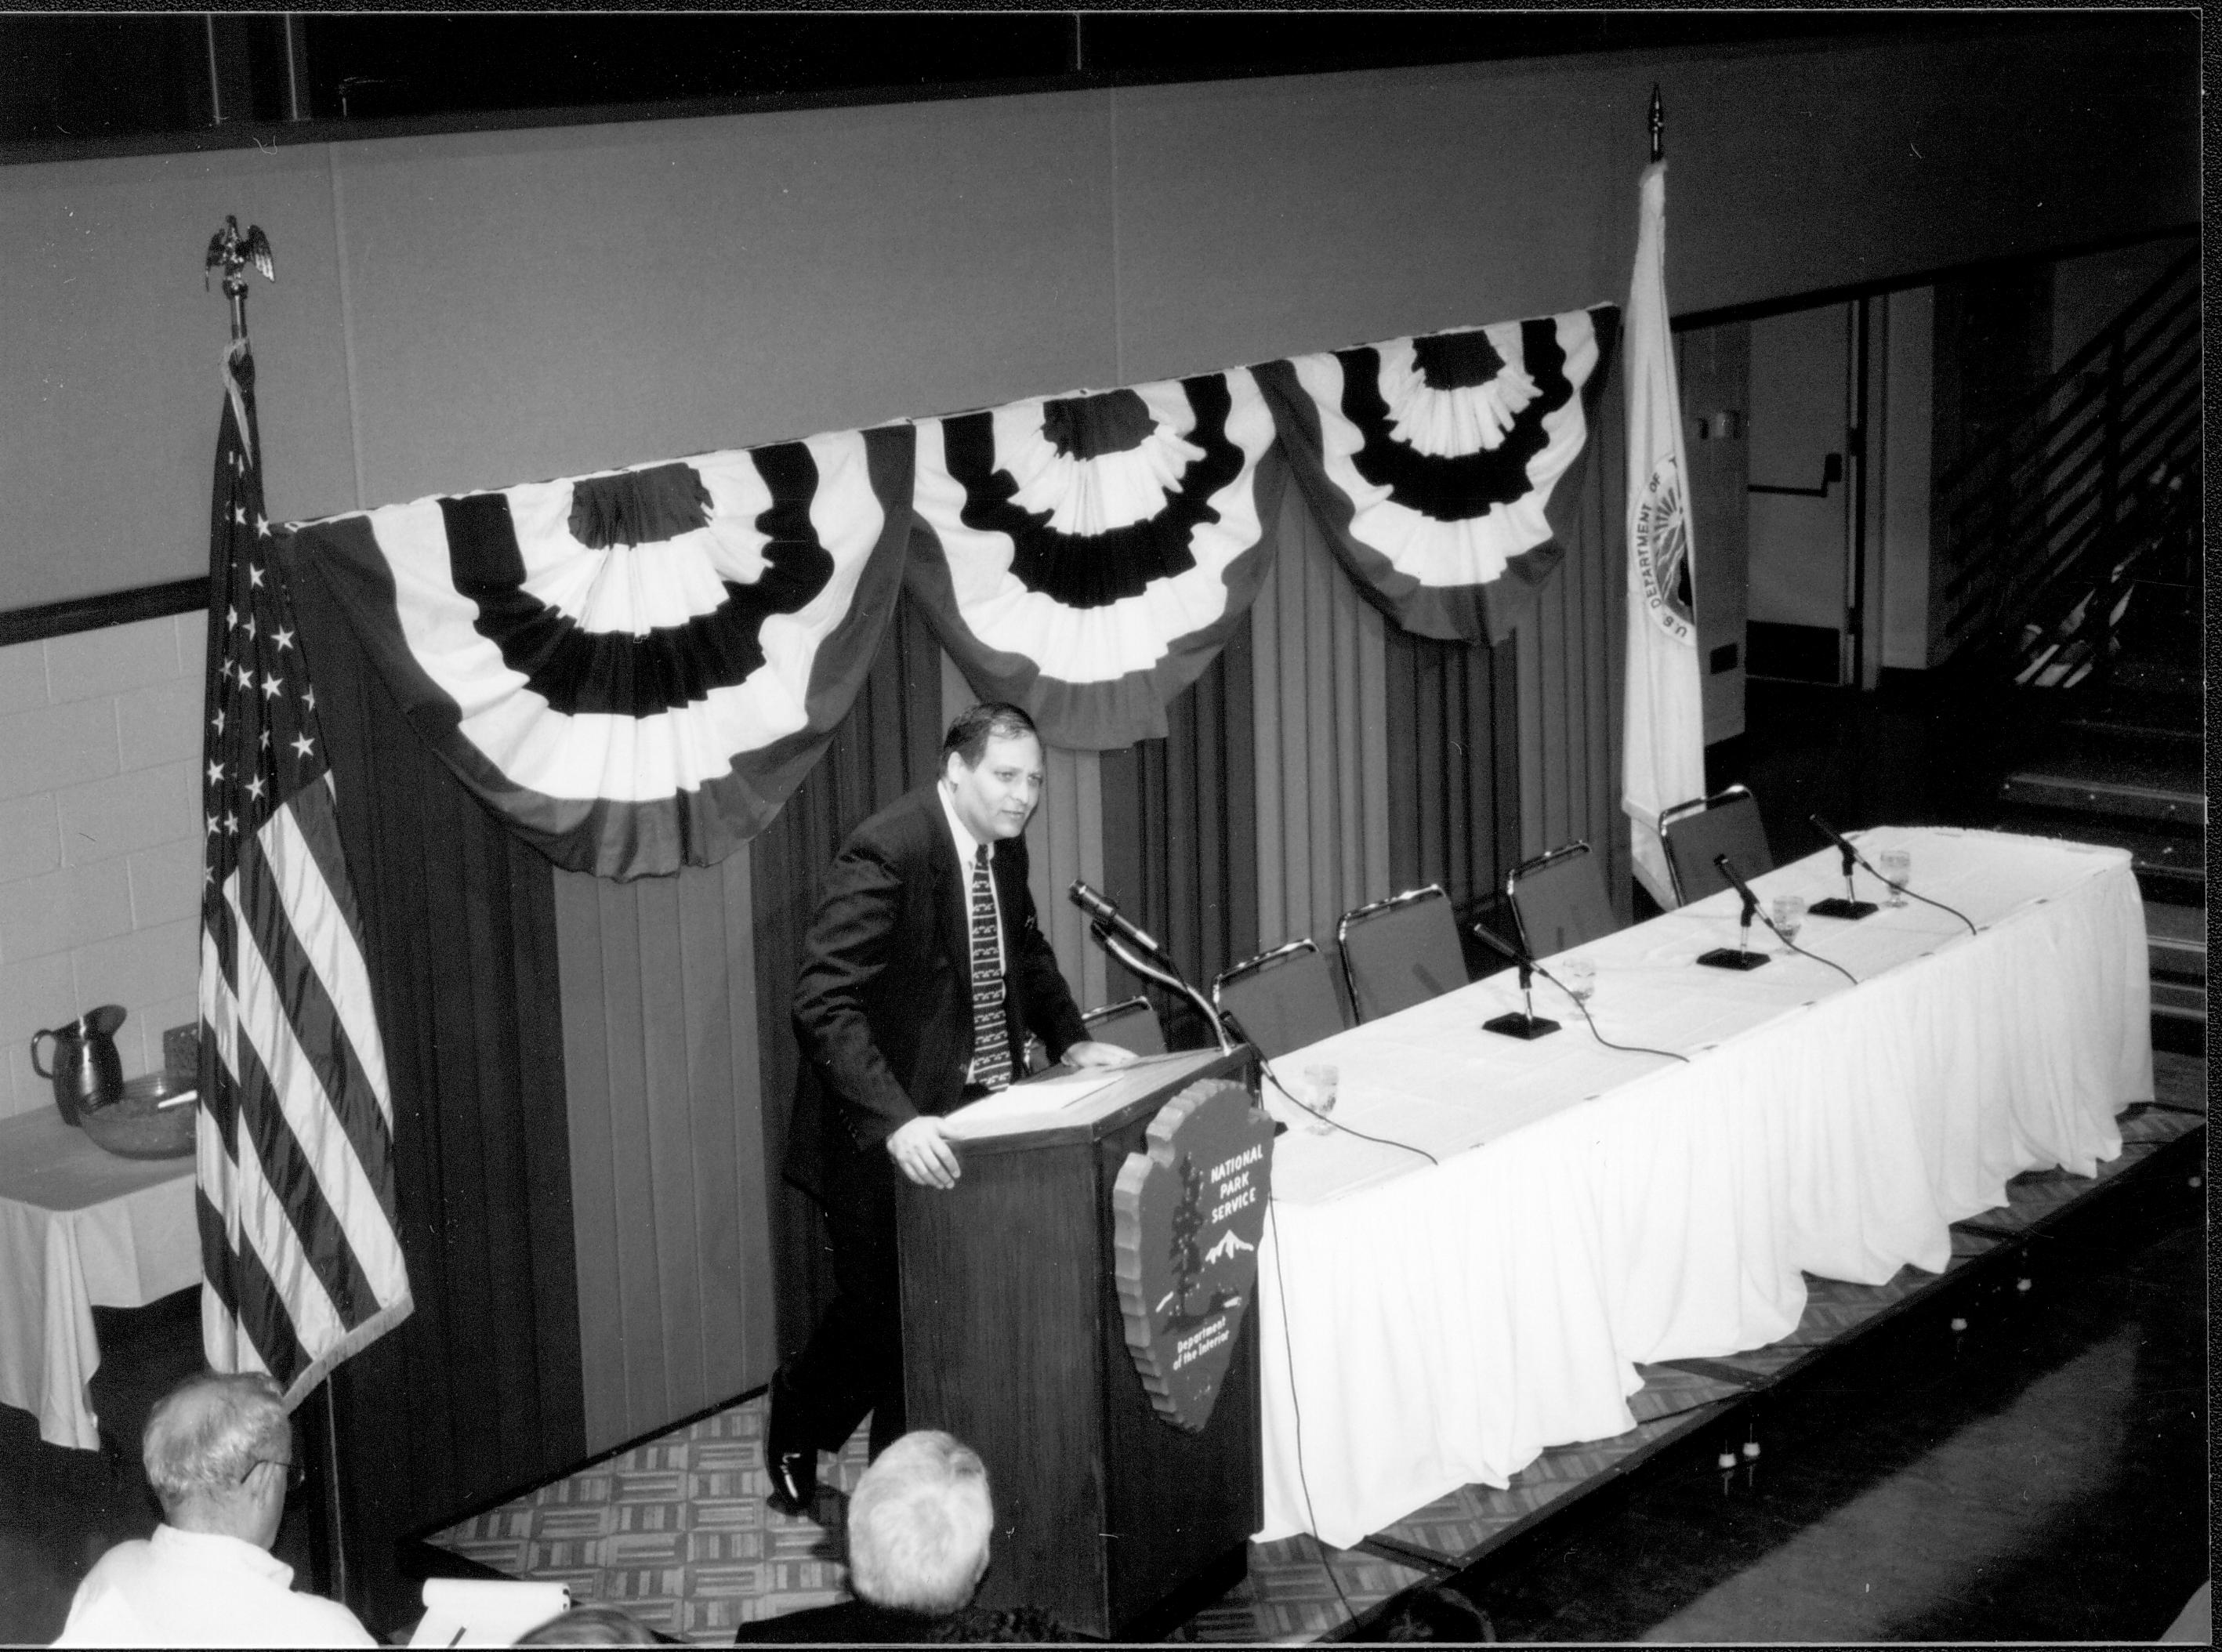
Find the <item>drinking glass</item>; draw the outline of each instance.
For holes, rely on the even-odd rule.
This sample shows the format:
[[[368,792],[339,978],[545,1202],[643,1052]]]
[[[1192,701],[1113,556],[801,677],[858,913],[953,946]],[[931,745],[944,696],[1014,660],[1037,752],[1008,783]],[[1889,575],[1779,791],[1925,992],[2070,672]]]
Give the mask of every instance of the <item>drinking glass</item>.
[[[1303,1073],[1307,1091],[1306,1102],[1318,1117],[1306,1128],[1310,1134],[1327,1134],[1333,1128],[1327,1121],[1334,1110],[1339,1096],[1339,1068],[1332,1064],[1317,1064],[1305,1066]]]
[[[1891,891],[1884,904],[1892,908],[1900,908],[1907,904],[1903,891],[1910,880],[1911,856],[1909,850],[1900,848],[1882,850],[1879,857],[1880,867]]]
[[[1801,927],[1807,908],[1807,901],[1801,895],[1786,894],[1774,896],[1770,904],[1770,914],[1775,930],[1786,944],[1793,943]]]
[[[1578,955],[1562,960],[1558,967],[1559,977],[1568,995],[1579,1003],[1585,1002],[1593,994],[1595,984],[1595,966],[1593,961],[1585,956]]]

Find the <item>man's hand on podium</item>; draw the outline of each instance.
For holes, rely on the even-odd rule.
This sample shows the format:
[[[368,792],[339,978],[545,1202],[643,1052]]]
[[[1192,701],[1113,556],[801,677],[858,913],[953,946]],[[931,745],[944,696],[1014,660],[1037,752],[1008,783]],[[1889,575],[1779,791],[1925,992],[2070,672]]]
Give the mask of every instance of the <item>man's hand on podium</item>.
[[[1138,1059],[1134,1052],[1114,1045],[1090,1040],[1083,1040],[1067,1047],[1061,1058],[1064,1064],[1074,1067],[1114,1067],[1127,1065]]]
[[[941,1118],[922,1115],[901,1126],[887,1139],[886,1147],[903,1175],[915,1184],[946,1190],[953,1188],[962,1171],[959,1160],[947,1140]]]

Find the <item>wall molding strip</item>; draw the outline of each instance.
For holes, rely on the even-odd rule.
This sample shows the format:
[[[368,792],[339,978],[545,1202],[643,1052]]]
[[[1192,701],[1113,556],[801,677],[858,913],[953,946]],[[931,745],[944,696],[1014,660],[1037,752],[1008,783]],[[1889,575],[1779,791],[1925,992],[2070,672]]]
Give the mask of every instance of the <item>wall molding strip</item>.
[[[204,575],[0,612],[0,647],[204,609],[209,600],[209,580]]]

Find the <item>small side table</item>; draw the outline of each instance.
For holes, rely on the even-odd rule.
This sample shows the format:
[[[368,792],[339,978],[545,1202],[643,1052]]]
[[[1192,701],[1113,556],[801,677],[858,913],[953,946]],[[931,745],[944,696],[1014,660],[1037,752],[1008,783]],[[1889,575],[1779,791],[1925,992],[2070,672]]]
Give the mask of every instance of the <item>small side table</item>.
[[[68,1448],[98,1449],[98,1427],[85,1386],[100,1362],[92,1307],[139,1308],[196,1284],[201,1277],[193,1157],[133,1161],[108,1153],[49,1109],[0,1121],[0,1403],[27,1410],[38,1418],[41,1440]]]

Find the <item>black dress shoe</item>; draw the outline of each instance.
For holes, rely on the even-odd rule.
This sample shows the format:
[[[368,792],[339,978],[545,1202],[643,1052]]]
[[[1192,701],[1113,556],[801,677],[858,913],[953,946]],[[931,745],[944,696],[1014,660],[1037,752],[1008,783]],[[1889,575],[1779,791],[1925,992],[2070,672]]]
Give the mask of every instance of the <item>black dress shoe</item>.
[[[770,1387],[764,1459],[771,1488],[769,1502],[775,1510],[790,1517],[806,1517],[810,1513],[817,1489],[817,1451],[814,1442],[795,1432],[797,1406],[788,1393],[783,1372],[775,1374]]]

